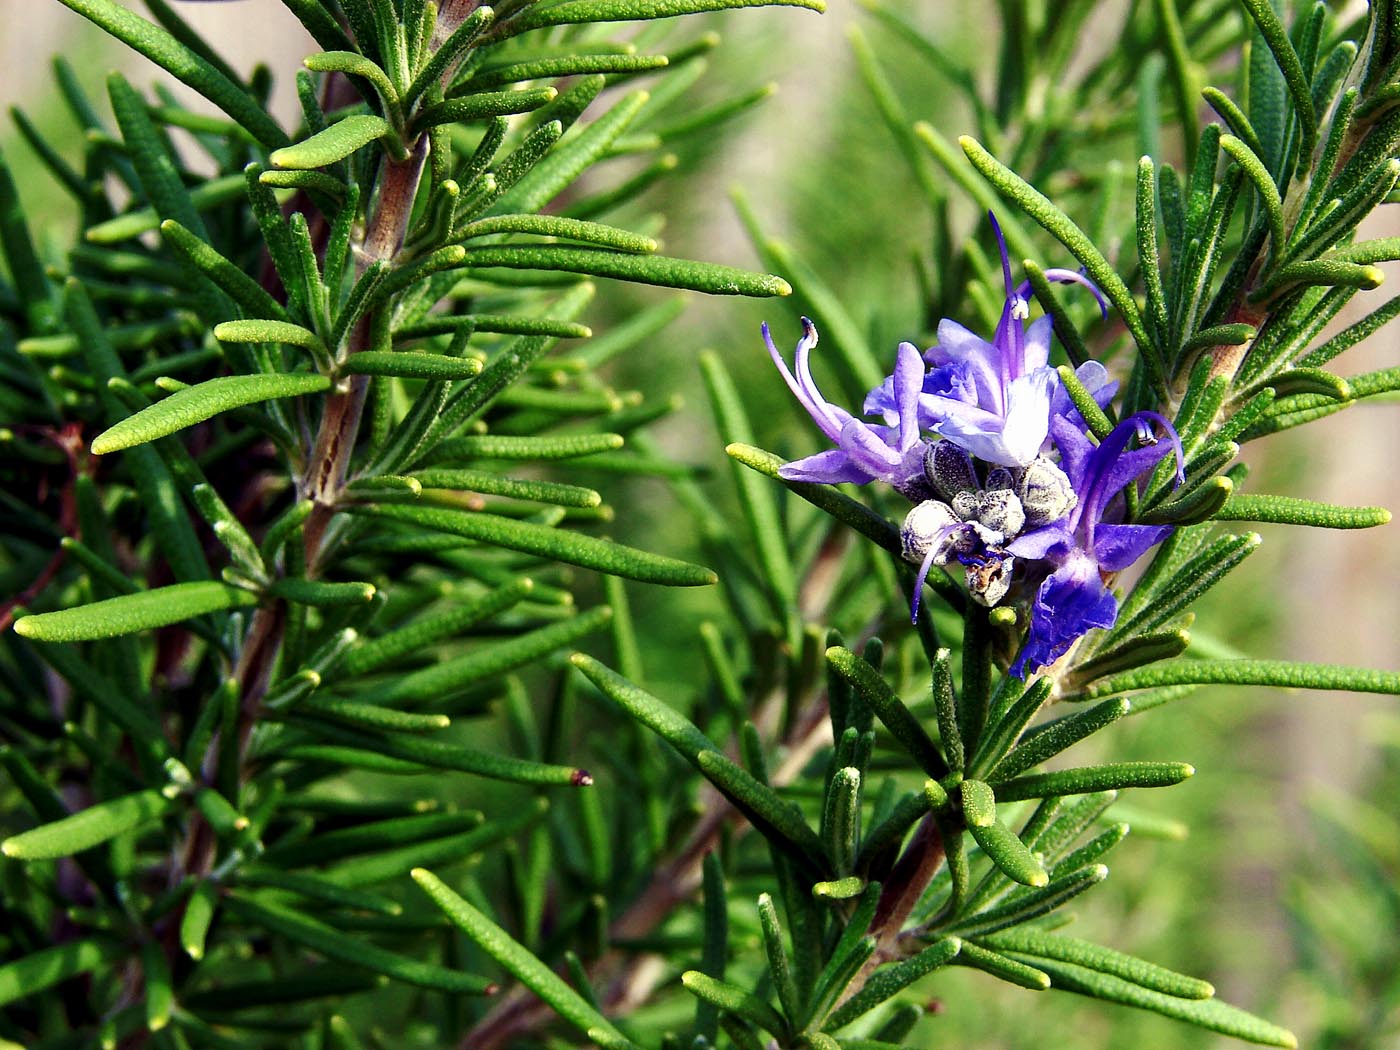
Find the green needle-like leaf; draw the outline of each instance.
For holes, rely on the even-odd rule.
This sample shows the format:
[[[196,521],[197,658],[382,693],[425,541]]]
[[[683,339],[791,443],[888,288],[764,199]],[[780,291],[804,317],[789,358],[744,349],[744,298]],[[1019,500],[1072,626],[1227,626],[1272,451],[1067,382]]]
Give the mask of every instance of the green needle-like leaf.
[[[102,455],[150,442],[211,418],[232,409],[273,399],[323,392],[330,388],[332,382],[327,376],[306,374],[255,374],[218,377],[180,390],[168,397],[145,408],[98,435],[90,444],[94,455]]]
[[[287,143],[287,136],[248,93],[165,30],[153,24],[112,0],[61,0],[66,6],[87,18],[160,66],[221,109],[265,146],[274,149]]]
[[[961,785],[964,815],[968,829],[986,854],[1007,877],[1027,886],[1044,887],[1049,881],[1048,876],[1040,862],[1011,830],[997,818],[993,791],[987,784],[974,780],[967,780]]]
[[[17,634],[36,641],[53,642],[71,642],[110,638],[169,625],[209,613],[258,604],[258,596],[252,592],[216,581],[196,581],[124,595],[64,610],[22,617],[15,622],[14,629]]]
[[[685,988],[697,997],[714,1005],[724,1012],[737,1015],[780,1038],[786,1038],[788,1026],[784,1019],[769,1003],[731,984],[717,980],[699,971],[691,970],[683,973],[681,979]]]
[[[1143,352],[1145,361],[1152,361],[1153,345],[1144,326],[1140,312],[1126,284],[1084,232],[1045,196],[1001,163],[972,138],[964,136],[959,141],[965,153],[981,173],[1057,239],[1079,260],[1093,280],[1118,310],[1133,337]]]
[[[341,160],[370,143],[389,134],[392,130],[388,122],[379,117],[367,114],[349,116],[302,141],[273,151],[268,160],[277,168],[305,170],[326,167]]]
[[[117,942],[94,938],[88,938],[55,945],[23,956],[0,967],[0,1006],[36,996],[45,990],[71,978],[93,971],[106,962],[122,957],[127,949]]]
[[[938,779],[947,775],[949,770],[935,743],[877,670],[854,652],[843,647],[831,647],[826,652],[827,660],[835,671],[853,687],[928,776]]]
[[[6,856],[24,860],[46,860],[68,856],[101,843],[158,818],[170,810],[175,803],[159,791],[152,789],[98,803],[67,817],[8,838],[0,844],[0,851]]]
[[[796,807],[778,796],[776,792],[724,757],[722,750],[691,722],[658,699],[585,654],[577,653],[570,659],[603,693],[617,703],[632,717],[658,734],[712,781],[764,831],[798,847],[812,862],[824,854],[823,846]]]
[[[1400,673],[1366,668],[1276,660],[1221,659],[1217,660],[1180,660],[1143,668],[1097,682],[1087,687],[1082,696],[1091,698],[1135,690],[1185,684],[1219,684],[1348,691],[1400,695]]]
[[[1069,963],[1031,956],[1032,963],[1050,976],[1052,986],[1083,995],[1148,1010],[1210,1030],[1258,1044],[1287,1048],[1297,1048],[1297,1039],[1292,1033],[1244,1011],[1215,999],[1183,999],[1163,994],[1115,976]]]
[[[996,796],[1003,801],[1014,801],[1035,798],[1092,793],[1136,787],[1170,787],[1194,775],[1194,767],[1182,762],[1126,762],[1092,767],[1060,770],[1054,772],[1024,776],[997,785]]]
[[[356,513],[403,522],[423,528],[458,535],[487,544],[515,550],[645,582],[676,586],[703,586],[715,583],[717,578],[711,570],[675,559],[649,553],[593,537],[523,521],[516,521],[491,515],[428,507],[384,505],[358,508]]]
[[[762,6],[792,6],[820,12],[825,10],[824,0],[566,0],[546,7],[533,8],[510,26],[513,32],[555,25],[570,25],[578,23],[626,21],[677,17],[690,14]]]
[[[1167,996],[1198,1000],[1212,998],[1215,989],[1209,982],[1188,976],[1085,940],[1048,933],[1028,926],[992,934],[985,941],[998,950],[1016,952],[1041,958],[1062,961],[1116,977]]]
[[[1216,514],[1216,518],[1222,520],[1276,523],[1336,529],[1370,528],[1388,524],[1392,517],[1390,511],[1380,507],[1352,507],[1327,504],[1294,497],[1237,493],[1233,495]]]
[[[225,898],[227,909],[245,920],[330,959],[367,969],[415,986],[449,993],[475,995],[488,994],[494,985],[486,978],[403,956],[380,947],[361,937],[349,935],[310,917],[264,900],[256,900],[235,892]]]
[[[570,1023],[587,1035],[592,1028],[626,1044],[621,1034],[609,1021],[531,952],[510,937],[505,931],[468,903],[429,871],[419,868],[411,872],[413,878],[438,908],[475,943]]]
[[[785,296],[791,293],[790,285],[781,278],[721,265],[659,256],[615,253],[566,245],[532,247],[503,245],[494,247],[467,247],[462,265],[474,268],[499,267],[564,271],[666,287],[688,289],[716,295]]]
[[[944,937],[907,960],[877,969],[859,992],[835,1010],[826,1020],[822,1028],[827,1031],[834,1031],[855,1020],[934,970],[951,962],[962,951],[963,943],[958,937]],[[851,1043],[843,1038],[840,1043],[846,1047]]]

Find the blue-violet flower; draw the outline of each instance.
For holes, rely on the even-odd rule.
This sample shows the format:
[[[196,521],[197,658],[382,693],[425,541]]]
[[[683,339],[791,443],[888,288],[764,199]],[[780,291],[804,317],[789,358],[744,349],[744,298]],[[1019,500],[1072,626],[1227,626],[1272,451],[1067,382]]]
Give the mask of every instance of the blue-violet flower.
[[[1176,455],[1178,484],[1182,478],[1183,451],[1178,437],[1168,420],[1154,412],[1140,412],[1121,421],[1096,447],[1078,427],[1064,417],[1053,418],[1050,430],[1061,455],[1061,465],[1077,496],[1076,504],[1062,520],[1020,535],[1007,545],[1007,551],[1019,559],[1044,560],[1055,567],[1040,585],[1032,605],[1029,636],[1011,672],[1016,677],[1054,662],[1091,628],[1109,628],[1117,621],[1117,600],[1105,584],[1102,575],[1124,570],[1173,530],[1171,526],[1121,523],[1111,520],[1121,515],[1121,501],[1114,498],[1169,454]],[[1144,446],[1130,451],[1127,446],[1135,436]],[[1154,422],[1165,432],[1160,440],[1151,429]]]
[[[917,400],[919,428],[936,432],[984,462],[1011,467],[1025,467],[1045,449],[1051,414],[1078,415],[1061,387],[1057,371],[1048,365],[1052,320],[1044,315],[1028,327],[1030,282],[1013,285],[1007,245],[995,217],[988,213],[999,244],[1006,297],[1001,318],[990,343],[954,320],[943,318],[937,329],[937,344],[923,355],[932,368],[924,378]],[[903,419],[906,409],[897,401],[893,376],[867,396],[863,408],[866,415],[881,414],[889,425]],[[1108,402],[1117,387],[1101,364],[1087,361],[1076,374],[1102,405]],[[1082,284],[1094,294],[1106,318],[1108,308],[1097,288],[1082,273],[1061,269],[1046,270],[1047,280]]]
[[[819,338],[812,320],[803,317],[803,335],[797,344],[791,370],[775,346],[766,322],[761,329],[768,351],[791,391],[836,448],[783,465],[778,474],[788,480],[833,484],[848,482],[863,484],[878,478],[913,500],[923,489],[923,448],[916,404],[924,377],[924,363],[914,345],[902,342],[891,381],[893,424],[889,426],[864,422],[824,398],[810,373],[810,355]]]

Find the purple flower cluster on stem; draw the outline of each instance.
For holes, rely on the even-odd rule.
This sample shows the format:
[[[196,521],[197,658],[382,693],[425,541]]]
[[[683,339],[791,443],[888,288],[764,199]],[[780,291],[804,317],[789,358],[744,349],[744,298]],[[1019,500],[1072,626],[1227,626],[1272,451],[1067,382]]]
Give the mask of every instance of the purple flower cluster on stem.
[[[893,373],[864,399],[863,413],[883,420],[869,423],[825,399],[811,375],[811,354],[819,339],[814,324],[805,318],[791,368],[778,351],[765,324],[762,337],[785,382],[835,448],[786,464],[779,472],[787,480],[828,484],[884,481],[915,503],[901,530],[905,558],[919,566],[912,613],[916,619],[922,582],[934,565],[962,564],[972,599],[989,607],[1008,600],[1029,600],[1031,629],[1010,673],[1019,677],[1055,662],[1088,630],[1113,626],[1119,607],[1104,579],[1130,565],[1169,534],[1172,527],[1126,523],[1122,492],[1174,451],[1181,481],[1182,447],[1170,423],[1157,413],[1141,412],[1121,422],[1096,445],[1049,361],[1051,320],[1044,316],[1028,326],[1030,282],[1014,285],[1005,242],[993,216],[992,225],[999,243],[1006,299],[995,334],[990,343],[949,318],[939,322],[937,344],[922,355],[912,343],[899,343]],[[1097,361],[1077,368],[1076,376],[1101,406],[1107,406],[1118,386]],[[1046,278],[1088,286],[1107,315],[1103,296],[1081,273],[1051,269]]]

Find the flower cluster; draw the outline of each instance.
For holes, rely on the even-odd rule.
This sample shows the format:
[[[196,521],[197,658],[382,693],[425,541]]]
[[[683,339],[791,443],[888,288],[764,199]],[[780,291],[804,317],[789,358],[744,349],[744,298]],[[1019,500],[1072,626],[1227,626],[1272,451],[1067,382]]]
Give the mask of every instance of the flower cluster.
[[[986,607],[1017,600],[1030,604],[1029,633],[1011,672],[1019,677],[1056,661],[1088,630],[1113,626],[1118,605],[1104,578],[1127,567],[1170,533],[1170,527],[1126,523],[1122,492],[1174,451],[1180,479],[1183,450],[1170,422],[1156,413],[1142,412],[1122,420],[1097,444],[1048,361],[1051,323],[1045,316],[1027,326],[1029,284],[1013,285],[1005,241],[992,218],[1001,253],[1006,300],[996,331],[990,343],[952,320],[940,321],[937,344],[922,354],[909,342],[899,344],[894,372],[865,398],[862,419],[826,400],[813,380],[809,361],[819,336],[806,317],[791,369],[763,326],[766,347],[790,389],[836,447],[785,465],[779,473],[788,480],[823,483],[884,481],[914,503],[900,530],[904,557],[919,567],[911,613],[917,619],[922,584],[934,566],[962,565],[969,594]],[[1103,365],[1087,361],[1075,375],[1103,408],[1117,390]],[[1086,285],[1107,310],[1096,288],[1078,272],[1049,269],[1048,279]]]

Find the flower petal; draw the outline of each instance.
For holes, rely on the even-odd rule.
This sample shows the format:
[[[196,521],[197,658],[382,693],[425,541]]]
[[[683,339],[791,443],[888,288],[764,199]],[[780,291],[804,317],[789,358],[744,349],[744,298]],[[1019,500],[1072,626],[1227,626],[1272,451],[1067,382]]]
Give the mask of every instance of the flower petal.
[[[832,449],[785,464],[779,468],[778,475],[786,480],[830,484],[848,483],[865,484],[872,480],[874,475],[855,462],[842,449]]]
[[[1100,524],[1094,529],[1093,554],[1101,568],[1106,571],[1118,571],[1126,568],[1138,560],[1149,548],[1165,539],[1172,531],[1172,526],[1167,525]]]
[[[1032,607],[1030,633],[1011,674],[1023,679],[1028,668],[1033,671],[1052,663],[1065,653],[1075,641],[1090,629],[1111,627],[1116,621],[1118,608],[1116,599],[1104,585],[1094,560],[1081,552],[1076,552],[1041,584]]]

